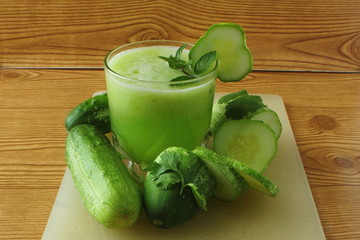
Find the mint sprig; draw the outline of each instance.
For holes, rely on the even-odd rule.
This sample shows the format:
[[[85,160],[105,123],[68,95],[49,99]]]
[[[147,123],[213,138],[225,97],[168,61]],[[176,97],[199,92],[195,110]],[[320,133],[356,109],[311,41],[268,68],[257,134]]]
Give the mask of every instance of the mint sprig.
[[[159,58],[163,59],[163,60],[168,62],[170,68],[181,71],[184,75],[180,76],[177,77],[169,81],[172,82],[179,82],[196,78],[200,76],[211,66],[216,59],[216,51],[211,51],[205,54],[195,63],[193,68],[192,69],[192,64],[193,64],[192,60],[186,61],[180,58],[183,52],[183,51],[187,45],[185,44],[184,44],[176,51],[175,56],[171,55],[169,57],[159,56]]]

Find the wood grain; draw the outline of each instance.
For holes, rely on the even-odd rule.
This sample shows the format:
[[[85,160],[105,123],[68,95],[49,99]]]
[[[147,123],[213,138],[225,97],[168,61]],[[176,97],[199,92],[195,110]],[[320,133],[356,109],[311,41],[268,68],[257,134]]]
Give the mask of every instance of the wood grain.
[[[343,71],[360,71],[360,5],[358,0],[331,1],[325,0],[293,0],[233,1],[227,0],[205,1],[164,0],[146,1],[135,0],[131,1],[77,1],[65,0],[61,1],[29,0],[8,1],[2,0],[0,4],[0,67],[51,67],[74,68],[97,68],[102,67],[103,58],[108,51],[119,45],[129,42],[152,39],[171,39],[194,43],[210,25],[219,22],[234,22],[242,25],[247,33],[247,43],[254,56],[255,69],[280,70]]]
[[[170,39],[194,43],[210,25],[219,22],[234,22],[242,25],[247,35],[247,43],[254,57],[255,71],[240,82],[234,83],[217,82],[217,91],[232,92],[245,89],[251,93],[278,94],[283,98],[325,233],[328,240],[341,240],[360,239],[360,150],[360,30],[360,5],[358,0],[301,0],[281,0],[241,1],[219,0],[210,1],[176,0],[131,1],[117,0],[93,1],[89,0],[71,1],[20,0],[14,1],[0,0],[0,213],[0,239],[40,239],[42,235],[65,170],[64,150],[66,134],[64,123],[65,116],[76,105],[89,97],[96,91],[106,89],[102,66],[103,58],[108,51],[122,44],[134,41],[156,39]]]
[[[39,239],[42,235],[65,170],[64,147],[66,133],[63,123],[67,114],[74,106],[91,96],[93,92],[106,89],[103,70],[29,69],[0,69],[0,125],[2,129],[0,133],[0,214],[0,239]],[[241,82],[227,83],[217,82],[217,91],[230,92],[246,89],[251,93],[277,94],[283,97],[305,169],[326,235],[328,240],[347,240],[360,238],[358,227],[360,223],[360,156],[359,152],[360,142],[360,111],[358,103],[360,99],[360,75],[348,73],[339,74],[329,73],[253,72]]]

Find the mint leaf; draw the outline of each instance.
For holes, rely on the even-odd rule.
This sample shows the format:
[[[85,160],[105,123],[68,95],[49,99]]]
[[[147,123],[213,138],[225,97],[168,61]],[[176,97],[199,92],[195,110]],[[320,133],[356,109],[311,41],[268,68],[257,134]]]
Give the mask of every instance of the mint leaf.
[[[172,56],[171,56],[167,58],[167,57],[160,56],[158,57],[168,62],[170,68],[177,70],[178,69],[178,65],[176,59]]]
[[[195,63],[194,70],[195,74],[199,75],[208,69],[215,60],[216,58],[216,51],[212,51],[205,54]]]
[[[175,78],[170,81],[170,83],[171,81],[170,86],[176,87],[177,86],[183,85],[188,83],[182,81],[193,79],[192,77],[188,76],[183,75],[185,76],[180,76]]]
[[[186,61],[180,58],[183,52],[187,45],[185,45],[187,44],[183,45],[176,51],[175,56],[170,55],[169,57],[159,56],[161,59],[168,62],[170,68],[181,71],[181,72],[185,74],[184,76],[180,76],[175,78],[170,81],[173,82],[177,82],[191,79],[195,78],[199,75],[207,70],[212,64],[215,61],[216,57],[216,51],[212,51],[205,54],[195,63],[194,68],[194,69],[191,68],[192,62],[192,60]],[[176,84],[171,84],[172,86]]]
[[[180,76],[175,78],[170,81],[170,82],[174,82],[188,80],[192,79],[192,77],[184,75],[182,76]]]
[[[183,50],[188,46],[185,44],[181,46],[176,52],[175,58],[176,60],[180,60],[181,58],[181,57]]]

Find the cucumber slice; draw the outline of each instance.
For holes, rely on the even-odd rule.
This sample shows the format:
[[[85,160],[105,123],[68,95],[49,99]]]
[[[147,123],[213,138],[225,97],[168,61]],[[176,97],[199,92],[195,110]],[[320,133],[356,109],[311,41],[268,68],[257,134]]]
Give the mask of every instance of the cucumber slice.
[[[235,159],[244,163],[248,166],[260,172],[263,172],[271,161],[275,156],[277,151],[277,139],[273,130],[268,125],[261,121],[245,119],[238,120],[231,120],[224,123],[217,131],[214,136],[213,147],[216,153]]]
[[[282,125],[278,116],[276,112],[270,109],[266,108],[262,108],[253,114],[250,118],[250,119],[254,120],[258,120],[262,121],[268,125],[274,132],[278,140],[280,136],[282,131]]]
[[[199,146],[192,151],[203,160],[207,166],[212,175],[214,176],[216,184],[215,188],[213,192],[213,197],[223,201],[229,202],[234,200],[248,189],[248,185],[244,178],[240,176],[237,172],[233,171],[226,162],[222,161],[222,159],[218,157],[216,153],[204,147]]]
[[[190,51],[189,58],[195,63],[205,54],[211,51],[216,51],[218,62],[219,60],[218,77],[222,82],[235,81],[239,81],[252,71],[253,65],[253,61],[251,53],[246,44],[245,32],[240,25],[232,23],[218,23],[210,27],[202,37],[200,37]]]
[[[224,157],[223,156],[223,161],[227,163],[230,166],[245,179],[250,186],[250,187],[271,197],[276,197],[279,191],[279,188],[268,179],[259,172],[244,164],[243,163],[230,158]]]

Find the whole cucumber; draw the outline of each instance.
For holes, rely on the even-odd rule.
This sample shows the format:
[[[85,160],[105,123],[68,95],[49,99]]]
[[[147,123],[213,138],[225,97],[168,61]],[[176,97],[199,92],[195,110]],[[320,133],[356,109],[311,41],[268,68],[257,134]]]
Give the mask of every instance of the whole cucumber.
[[[170,228],[184,223],[194,217],[200,208],[206,211],[206,205],[207,199],[211,196],[212,192],[215,187],[215,180],[208,169],[206,165],[197,155],[186,149],[179,147],[169,147],[159,154],[154,163],[147,168],[148,172],[144,183],[144,194],[143,192],[145,214],[152,224],[161,228]]]
[[[103,133],[107,133],[111,131],[110,120],[109,108],[108,103],[108,97],[106,93],[98,95],[88,99],[81,103],[71,110],[65,120],[65,128],[69,131],[74,127],[80,124],[90,124],[95,126]]]
[[[144,186],[144,207],[146,215],[150,222],[155,226],[161,228],[169,228],[174,227],[189,220],[193,218],[198,211],[199,208],[194,197],[193,193],[189,187],[185,187],[181,194],[181,185],[180,183],[172,185],[170,188],[164,189],[156,184],[153,180],[150,172],[145,179]]]
[[[95,126],[88,124],[80,124],[71,129],[66,140],[66,160],[76,188],[84,204],[92,216],[99,222],[105,226],[110,228],[117,227],[127,227],[133,224],[139,218],[142,207],[142,199],[140,187],[135,183],[127,169],[123,163],[120,156],[112,146],[109,140]]]

